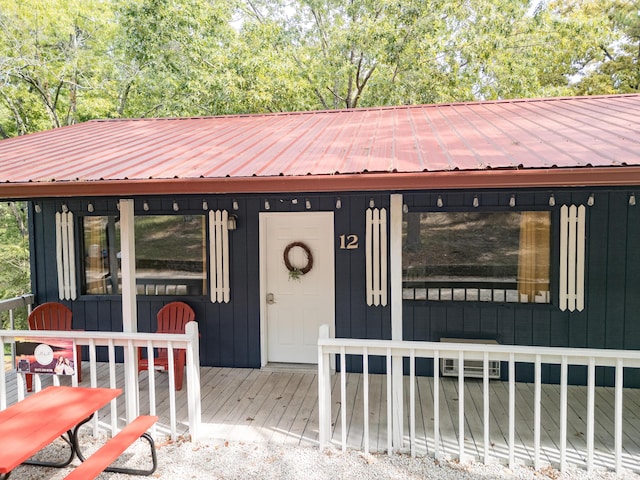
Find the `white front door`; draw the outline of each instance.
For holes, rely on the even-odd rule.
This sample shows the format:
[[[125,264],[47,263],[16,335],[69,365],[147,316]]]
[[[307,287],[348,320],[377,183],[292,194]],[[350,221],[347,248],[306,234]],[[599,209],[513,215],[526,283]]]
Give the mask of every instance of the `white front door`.
[[[317,343],[319,326],[327,323],[333,333],[335,318],[335,305],[333,212],[296,212],[292,213],[260,213],[262,320],[262,365],[271,362],[304,363],[317,364]],[[291,274],[285,263],[284,252],[292,242],[302,242],[310,251],[312,258],[312,268],[304,275]],[[289,249],[287,257],[291,267],[301,269],[308,266],[309,261],[303,247],[296,246]]]

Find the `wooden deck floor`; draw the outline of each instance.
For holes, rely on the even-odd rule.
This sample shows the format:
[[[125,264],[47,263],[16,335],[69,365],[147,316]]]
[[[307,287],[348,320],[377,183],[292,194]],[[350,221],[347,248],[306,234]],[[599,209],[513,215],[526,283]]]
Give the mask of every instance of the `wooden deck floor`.
[[[296,446],[318,446],[317,375],[313,373],[221,368],[201,368],[202,425],[203,440],[255,442]],[[597,387],[596,393],[595,438],[595,466],[613,469],[614,464],[614,394],[611,388]],[[508,458],[508,385],[499,381],[490,381],[490,453],[495,461],[505,464]],[[586,388],[570,386],[567,433],[567,457],[570,465],[584,466],[586,462]],[[542,463],[555,466],[559,465],[560,411],[560,390],[558,385],[542,385]],[[479,461],[484,457],[482,381],[467,379],[465,383],[465,454]],[[440,450],[454,459],[458,453],[458,379],[443,378],[440,387]],[[518,382],[516,386],[516,459],[518,463],[533,464],[533,385]],[[623,466],[631,470],[640,470],[640,390],[624,389]],[[416,441],[418,455],[434,454],[433,424],[433,378],[419,376],[416,387]],[[387,447],[386,410],[386,379],[379,375],[370,375],[369,417],[370,421],[369,443],[372,452],[384,452]],[[363,377],[359,374],[347,374],[347,435],[348,449],[364,449],[363,416]],[[160,373],[157,377],[157,413],[160,417],[158,435],[169,433],[168,375]],[[338,448],[342,437],[339,374],[332,377],[332,440]],[[188,430],[187,399],[186,391],[176,393],[178,434],[186,434]],[[405,447],[409,449],[409,379],[405,377]],[[140,375],[141,398],[146,400],[146,372]],[[99,367],[98,383],[106,382],[108,373],[106,365]],[[9,377],[9,402],[15,401],[15,382]],[[119,402],[118,415],[124,419],[124,402]],[[106,408],[101,417],[105,423],[109,423],[109,412]],[[140,413],[147,413],[148,406],[143,404]],[[118,374],[118,384],[122,385],[122,375]]]

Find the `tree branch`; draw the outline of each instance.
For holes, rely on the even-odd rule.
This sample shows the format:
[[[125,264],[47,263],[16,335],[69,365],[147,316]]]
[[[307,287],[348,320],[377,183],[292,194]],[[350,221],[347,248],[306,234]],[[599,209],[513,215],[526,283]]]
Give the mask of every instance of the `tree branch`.
[[[307,80],[312,87],[315,94],[323,106],[325,110],[329,110],[330,108],[327,103],[326,100],[318,88],[314,83],[309,75],[308,71],[302,64],[302,63],[295,54],[292,54],[293,59],[297,65],[304,74]],[[328,90],[331,91],[331,89]]]
[[[253,15],[259,23],[264,24],[265,20],[264,16],[255,5],[253,1],[249,0],[246,0],[246,2],[250,8],[249,10],[250,10]]]
[[[60,127],[59,119],[55,110],[55,107],[47,91],[41,86],[39,81],[26,74],[21,70],[17,74],[13,74],[18,78],[24,81],[35,88],[38,92],[46,108],[54,128]]]
[[[328,87],[326,87],[337,100],[341,102],[345,102],[346,104],[346,99],[342,97],[330,87],[326,86]],[[327,108],[329,108],[328,106]]]
[[[323,54],[326,56],[328,48],[328,42],[327,37],[322,24],[321,16],[317,13],[315,9],[311,8],[312,14],[317,27],[320,34],[321,41]]]
[[[19,230],[23,238],[27,236],[28,234],[23,215],[21,211],[16,206],[15,202],[9,202],[8,205],[14,216]]]
[[[122,117],[125,109],[128,98],[129,93],[133,83],[133,80],[127,82],[122,92],[119,97],[118,104],[116,111],[118,117]]]
[[[608,60],[613,61],[614,59],[614,58],[609,52],[605,45],[600,45],[600,48],[603,52]]]
[[[21,115],[19,110],[12,100],[5,93],[5,92],[0,89],[0,93],[4,99],[7,105],[12,112],[16,125],[17,134],[21,135],[25,134],[27,130],[25,122]]]

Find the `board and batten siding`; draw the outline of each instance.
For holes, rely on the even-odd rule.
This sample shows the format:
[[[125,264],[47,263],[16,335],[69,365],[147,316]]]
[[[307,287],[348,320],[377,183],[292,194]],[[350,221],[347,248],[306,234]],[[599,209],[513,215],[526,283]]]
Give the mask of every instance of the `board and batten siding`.
[[[508,209],[510,194],[516,193],[516,209],[548,209],[552,211],[552,299],[550,304],[524,304],[516,303],[403,301],[403,331],[405,340],[438,341],[442,338],[479,338],[494,339],[503,344],[624,349],[640,349],[640,205],[629,205],[630,189],[612,190],[574,189],[570,190],[553,190],[555,206],[549,207],[550,190],[522,192],[441,192],[444,202],[444,208],[437,208],[437,193],[420,193],[405,194],[404,201],[411,211],[449,211],[471,210],[473,196],[478,194],[480,210]],[[593,193],[594,204],[586,209],[585,309],[581,311],[562,311],[558,308],[559,222],[559,208],[564,204],[587,205],[588,196]],[[614,369],[597,368],[596,377],[598,385],[614,385]],[[569,382],[575,384],[586,384],[586,367],[569,367]],[[543,370],[543,382],[558,383],[560,379],[560,367],[544,365]],[[533,381],[533,366],[520,364],[516,369],[518,381]],[[638,371],[626,370],[624,384],[640,387],[640,376]],[[424,362],[421,366],[422,373],[430,375],[433,371],[432,362]],[[502,369],[502,376],[506,379],[506,369]]]
[[[509,209],[510,194],[516,193],[516,208],[552,210],[552,304],[533,304],[403,300],[403,336],[405,340],[437,341],[441,338],[489,338],[505,344],[630,349],[640,348],[640,205],[632,206],[627,203],[632,189],[554,189],[555,206],[549,207],[549,190],[522,191],[430,192],[411,192],[402,194],[409,211],[449,211],[472,210],[473,196],[478,196],[480,210]],[[161,306],[173,300],[183,300],[194,308],[201,333],[201,362],[203,366],[217,366],[258,368],[260,364],[259,212],[265,211],[265,200],[269,202],[269,212],[306,211],[305,199],[310,199],[311,211],[333,211],[335,220],[336,336],[346,338],[391,339],[391,306],[366,306],[365,237],[367,208],[389,208],[389,192],[349,194],[318,194],[246,196],[216,195],[148,198],[149,212],[142,212],[142,199],[136,199],[136,214],[173,214],[172,201],[178,200],[181,214],[204,214],[201,203],[206,199],[209,209],[224,209],[238,216],[237,227],[229,236],[231,296],[230,303],[212,303],[208,296],[138,296],[138,330],[151,332],[155,327],[155,315]],[[94,215],[117,215],[117,199],[63,199],[38,200],[40,214],[30,207],[32,283],[37,302],[59,301],[55,252],[55,215],[64,201],[77,218],[77,229],[90,201],[94,207]],[[595,201],[586,211],[585,309],[581,311],[561,311],[558,307],[558,254],[559,210],[562,204],[586,204],[591,192]],[[120,295],[80,295],[76,301],[65,303],[74,311],[73,326],[78,329],[120,331],[122,327],[122,308]],[[341,249],[340,235],[358,235],[358,249]],[[559,382],[559,367],[545,366],[543,374],[545,382]],[[585,383],[586,369],[572,367],[569,374],[571,383]],[[597,369],[598,384],[613,384],[613,372],[607,369]],[[517,380],[530,381],[533,377],[532,368],[523,365],[518,367]],[[640,375],[636,372],[626,372],[626,383],[640,386]],[[371,358],[370,367],[372,372],[385,370],[383,362]],[[426,361],[418,368],[422,374],[432,374],[433,366]],[[355,371],[361,370],[361,363],[347,359],[347,369]],[[438,194],[445,200],[442,208],[437,207]],[[235,199],[238,205],[238,211],[231,210]],[[336,198],[340,198],[341,208],[336,207]]]
[[[200,351],[202,365],[244,368],[260,368],[260,357],[259,213],[265,211],[265,201],[269,202],[269,212],[306,211],[305,198],[311,201],[311,211],[333,211],[335,220],[336,320],[336,335],[342,337],[391,339],[390,307],[367,307],[366,300],[364,251],[365,212],[373,198],[377,208],[388,207],[388,194],[365,195],[301,194],[297,197],[274,195],[241,197],[212,195],[158,197],[135,200],[136,215],[165,215],[176,214],[172,207],[175,199],[179,205],[179,214],[206,214],[201,205],[205,199],[210,210],[225,209],[238,217],[236,230],[229,233],[231,295],[228,303],[212,303],[208,296],[137,296],[138,331],[155,331],[155,315],[165,303],[176,300],[185,301],[195,310],[201,336]],[[39,214],[30,205],[30,225],[32,236],[32,286],[37,302],[60,301],[58,296],[55,235],[55,212],[60,210],[64,202],[76,216],[76,236],[80,235],[81,216],[86,215],[118,215],[117,199],[86,198],[38,200]],[[61,301],[73,310],[73,328],[94,331],[122,331],[122,304],[120,295],[79,295],[76,301]],[[340,236],[344,235],[358,235],[358,249],[340,249]],[[76,258],[82,258],[81,242],[76,243]],[[145,199],[150,209],[144,212],[141,205]],[[336,208],[336,199],[341,198],[342,207]],[[93,212],[89,213],[87,207],[90,202],[93,206]],[[233,200],[237,202],[238,210],[233,210]],[[99,352],[99,358],[106,354]]]

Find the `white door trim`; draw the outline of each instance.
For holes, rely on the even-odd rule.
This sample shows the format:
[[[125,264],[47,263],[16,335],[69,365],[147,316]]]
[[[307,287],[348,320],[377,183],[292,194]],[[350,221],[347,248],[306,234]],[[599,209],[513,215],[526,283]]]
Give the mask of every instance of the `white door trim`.
[[[331,219],[331,229],[333,238],[334,226],[334,212],[259,212],[259,255],[260,295],[260,337],[261,359],[261,367],[265,367],[268,363],[267,308],[266,298],[267,294],[267,282],[266,263],[267,247],[266,226],[268,218],[276,216],[283,216],[289,213],[312,215]],[[334,290],[335,288],[335,243],[332,242],[330,251],[331,255],[330,264],[334,281]],[[330,337],[335,337],[335,310],[329,323],[330,333]]]

